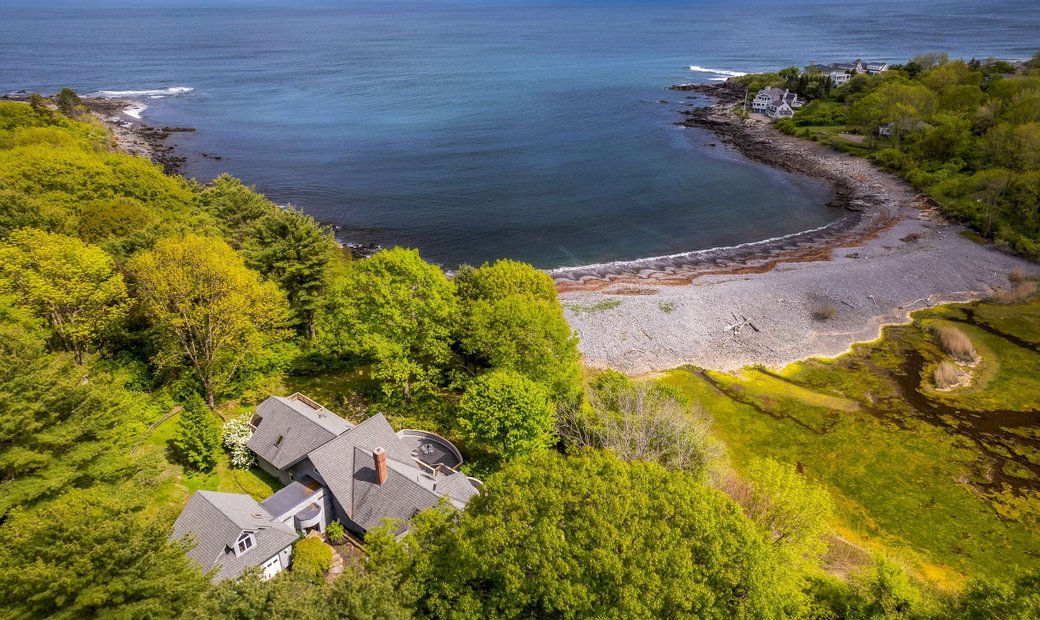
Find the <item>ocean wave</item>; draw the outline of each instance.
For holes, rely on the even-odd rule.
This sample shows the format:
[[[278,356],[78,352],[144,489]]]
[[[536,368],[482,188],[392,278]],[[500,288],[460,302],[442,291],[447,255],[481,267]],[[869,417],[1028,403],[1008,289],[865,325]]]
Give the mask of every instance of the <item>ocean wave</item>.
[[[193,87],[178,86],[162,89],[128,90],[101,90],[93,95],[100,97],[148,97],[153,98],[190,93],[194,91]]]
[[[136,103],[123,109],[123,113],[129,116],[140,120],[142,113],[146,110],[148,106],[142,103]]]
[[[812,236],[812,235],[837,228],[846,223],[850,218],[846,217],[818,227],[761,240],[726,246],[719,246],[700,250],[696,250],[629,260],[623,260],[555,268],[546,271],[554,278],[569,277],[576,277],[588,272],[616,273],[621,272],[635,272],[645,268],[652,268],[657,264],[675,261],[691,262],[729,256],[739,252],[752,252],[778,244]]]
[[[738,77],[746,75],[748,74],[746,72],[742,72],[729,70],[708,68],[696,65],[689,66],[689,71],[704,73],[709,73],[732,77]]]

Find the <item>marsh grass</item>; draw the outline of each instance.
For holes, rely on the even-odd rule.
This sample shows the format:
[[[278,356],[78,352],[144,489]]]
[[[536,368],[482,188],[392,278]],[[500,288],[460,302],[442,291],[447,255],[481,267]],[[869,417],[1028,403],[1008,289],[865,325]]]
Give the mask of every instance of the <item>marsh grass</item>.
[[[955,359],[967,363],[972,363],[978,360],[978,356],[974,346],[970,338],[962,331],[956,327],[946,326],[939,326],[934,330],[940,346],[946,353]]]
[[[1009,273],[1007,277],[1010,284],[1009,288],[1001,290],[995,293],[994,297],[996,301],[1007,304],[1022,303],[1031,300],[1036,296],[1038,289],[1038,283],[1036,277],[1030,277],[1022,268],[1016,268]]]
[[[1021,515],[1025,508],[1003,515],[976,484],[987,484],[975,466],[988,460],[974,442],[961,433],[928,422],[904,395],[901,374],[911,353],[930,360],[941,354],[932,322],[952,323],[969,338],[979,358],[970,387],[939,392],[933,385],[934,362],[927,366],[918,391],[930,400],[966,411],[1032,411],[1040,407],[1040,353],[999,336],[999,332],[1040,345],[1040,303],[1013,305],[982,304],[942,306],[914,313],[915,324],[886,328],[880,341],[854,346],[852,352],[833,360],[808,360],[769,374],[749,368],[737,374],[681,369],[667,374],[659,380],[679,388],[712,415],[714,431],[726,445],[732,466],[739,474],[745,464],[760,456],[804,464],[805,474],[829,487],[836,504],[835,532],[862,547],[902,555],[913,565],[915,574],[942,588],[961,588],[963,574],[994,576],[1005,574],[1010,564],[1040,569],[1040,560],[1030,550],[1036,546],[1036,535]],[[992,447],[1008,446],[1033,461],[1040,454],[1028,441],[1040,426],[1040,421],[1002,438]],[[1040,510],[1040,496],[1023,500],[1029,510]],[[851,559],[839,557],[833,564],[855,563]],[[972,316],[993,331],[971,324]]]
[[[933,381],[938,389],[948,389],[954,387],[962,381],[963,376],[963,372],[955,363],[948,361],[942,361],[936,368],[933,373]]]

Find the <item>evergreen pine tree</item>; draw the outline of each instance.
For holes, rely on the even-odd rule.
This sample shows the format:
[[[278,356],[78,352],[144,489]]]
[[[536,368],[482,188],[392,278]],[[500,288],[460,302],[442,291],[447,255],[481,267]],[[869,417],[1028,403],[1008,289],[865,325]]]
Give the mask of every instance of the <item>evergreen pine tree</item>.
[[[178,456],[185,466],[197,471],[206,472],[210,471],[215,467],[219,453],[221,428],[213,414],[209,410],[201,397],[193,393],[185,404],[177,428],[174,444]]]

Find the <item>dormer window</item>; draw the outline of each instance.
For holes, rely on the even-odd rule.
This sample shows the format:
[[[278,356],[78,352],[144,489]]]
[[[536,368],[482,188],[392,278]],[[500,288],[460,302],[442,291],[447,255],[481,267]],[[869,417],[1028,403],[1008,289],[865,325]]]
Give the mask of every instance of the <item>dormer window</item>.
[[[255,538],[252,532],[243,532],[241,536],[239,537],[235,548],[236,556],[240,556],[255,545]]]

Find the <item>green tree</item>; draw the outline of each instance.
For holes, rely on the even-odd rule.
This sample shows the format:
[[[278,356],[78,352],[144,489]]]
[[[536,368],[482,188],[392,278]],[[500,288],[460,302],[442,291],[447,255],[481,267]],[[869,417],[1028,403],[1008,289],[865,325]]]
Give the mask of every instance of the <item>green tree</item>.
[[[913,583],[901,566],[882,557],[877,557],[872,565],[853,574],[850,578],[852,596],[848,598],[845,617],[851,620],[887,620],[935,617],[939,610],[936,602]]]
[[[337,244],[329,229],[320,225],[311,217],[296,209],[288,208],[284,210],[279,209],[258,221],[244,247],[247,265],[277,283],[285,291],[296,322],[310,338],[314,338],[316,314],[322,305],[332,266],[337,257]]]
[[[201,210],[211,214],[215,219],[224,236],[232,247],[240,250],[251,235],[257,222],[277,210],[276,206],[252,188],[244,184],[238,179],[227,174],[221,174],[197,194],[197,204]]]
[[[468,386],[460,402],[458,423],[462,432],[468,439],[488,446],[498,453],[508,458],[547,448],[554,442],[555,407],[544,387],[515,372],[507,370],[494,370],[479,377]]]
[[[486,262],[478,268],[467,266],[460,268],[454,279],[460,298],[468,302],[480,300],[495,300],[518,294],[533,299],[556,302],[557,294],[554,282],[549,275],[525,263],[508,259],[501,259],[492,264]]]
[[[0,455],[0,521],[13,507],[26,507],[71,489],[124,480],[138,472],[141,458],[125,449],[140,437],[146,419],[151,417],[147,399],[123,389],[119,376],[77,365],[69,354],[46,354],[43,329],[36,318],[14,303],[11,295],[0,295]]]
[[[473,499],[460,516],[446,504],[414,517],[409,534],[399,543],[392,540],[393,527],[368,532],[371,570],[395,580],[396,589],[415,604],[419,615],[440,618],[647,618],[670,617],[775,618],[798,614],[804,604],[796,571],[780,570],[770,546],[734,502],[684,472],[669,472],[653,462],[623,462],[605,451],[591,451],[565,458],[547,451],[516,460],[488,479],[481,495]]]
[[[185,403],[176,428],[176,433],[173,444],[178,456],[185,465],[191,469],[202,472],[211,472],[216,465],[220,453],[221,443],[221,427],[211,411],[207,409],[206,404],[198,395],[192,393]]]
[[[494,368],[514,370],[547,387],[556,401],[575,401],[581,392],[581,370],[577,339],[563,315],[552,280],[548,275],[528,265],[503,259],[492,265],[487,264],[460,274],[458,286],[462,300],[461,343],[466,352],[484,364]]]
[[[451,357],[452,328],[458,314],[453,285],[439,268],[422,260],[416,250],[395,248],[382,251],[353,265],[348,275],[334,283],[330,292],[330,301],[319,323],[319,340],[325,348],[335,353],[359,351],[373,359],[372,376],[384,382],[383,389],[388,394],[400,390],[405,402],[409,401],[414,389],[429,387],[437,374]]]
[[[61,89],[54,97],[55,104],[60,112],[67,117],[71,118],[75,118],[89,112],[81,98],[71,89],[66,87]]]
[[[258,618],[312,618],[318,620],[407,620],[412,617],[410,611],[399,602],[399,596],[393,591],[391,581],[348,565],[345,571],[331,586],[322,580],[317,583],[293,571],[283,572],[272,579],[263,580],[259,569],[251,569],[236,580],[225,580],[215,586],[186,617],[203,618],[217,620],[254,620]]]
[[[47,320],[63,347],[74,354],[77,363],[82,363],[84,354],[93,349],[128,312],[129,301],[122,275],[116,271],[113,260],[101,249],[62,235],[31,229],[14,231],[0,246],[0,287],[7,287],[17,292],[22,303],[31,308],[41,317]]]
[[[833,511],[833,503],[826,489],[806,479],[796,472],[795,468],[770,459],[754,459],[744,471],[747,483],[734,494],[736,501],[742,505],[748,517],[760,525],[769,536],[773,543],[792,563],[813,565],[826,547],[824,539]]]
[[[986,579],[973,579],[960,597],[956,617],[968,620],[1031,620],[1040,617],[1040,571],[1034,571],[1007,582]]]
[[[858,125],[870,136],[876,136],[879,128],[887,124],[892,124],[892,136],[897,145],[906,134],[917,130],[924,121],[929,118],[935,106],[937,97],[934,92],[919,84],[909,84],[894,81],[885,83],[851,105],[849,113],[849,121]]]
[[[274,283],[262,282],[258,274],[245,266],[240,256],[221,239],[190,236],[160,240],[153,250],[135,255],[127,266],[133,275],[137,293],[160,334],[162,350],[155,360],[159,367],[178,367],[187,360],[202,386],[208,406],[214,408],[216,395],[226,388],[250,357],[258,355],[266,348],[284,339],[288,335],[283,327],[288,317],[288,308],[284,294]]]
[[[650,381],[634,382],[623,374],[608,370],[594,380],[587,391],[588,406],[562,407],[559,418],[559,428],[562,436],[579,446],[605,448],[626,461],[643,460],[654,461],[669,469],[685,470],[703,481],[723,456],[723,446],[712,434],[710,420],[677,389]]]
[[[161,520],[141,516],[142,503],[124,494],[118,498],[98,489],[70,491],[52,503],[32,511],[16,510],[0,527],[0,560],[4,568],[0,573],[0,616],[7,618],[46,618],[77,620],[88,618],[175,618],[194,605],[209,585],[199,568],[186,559],[184,544],[168,540],[168,530]]]

